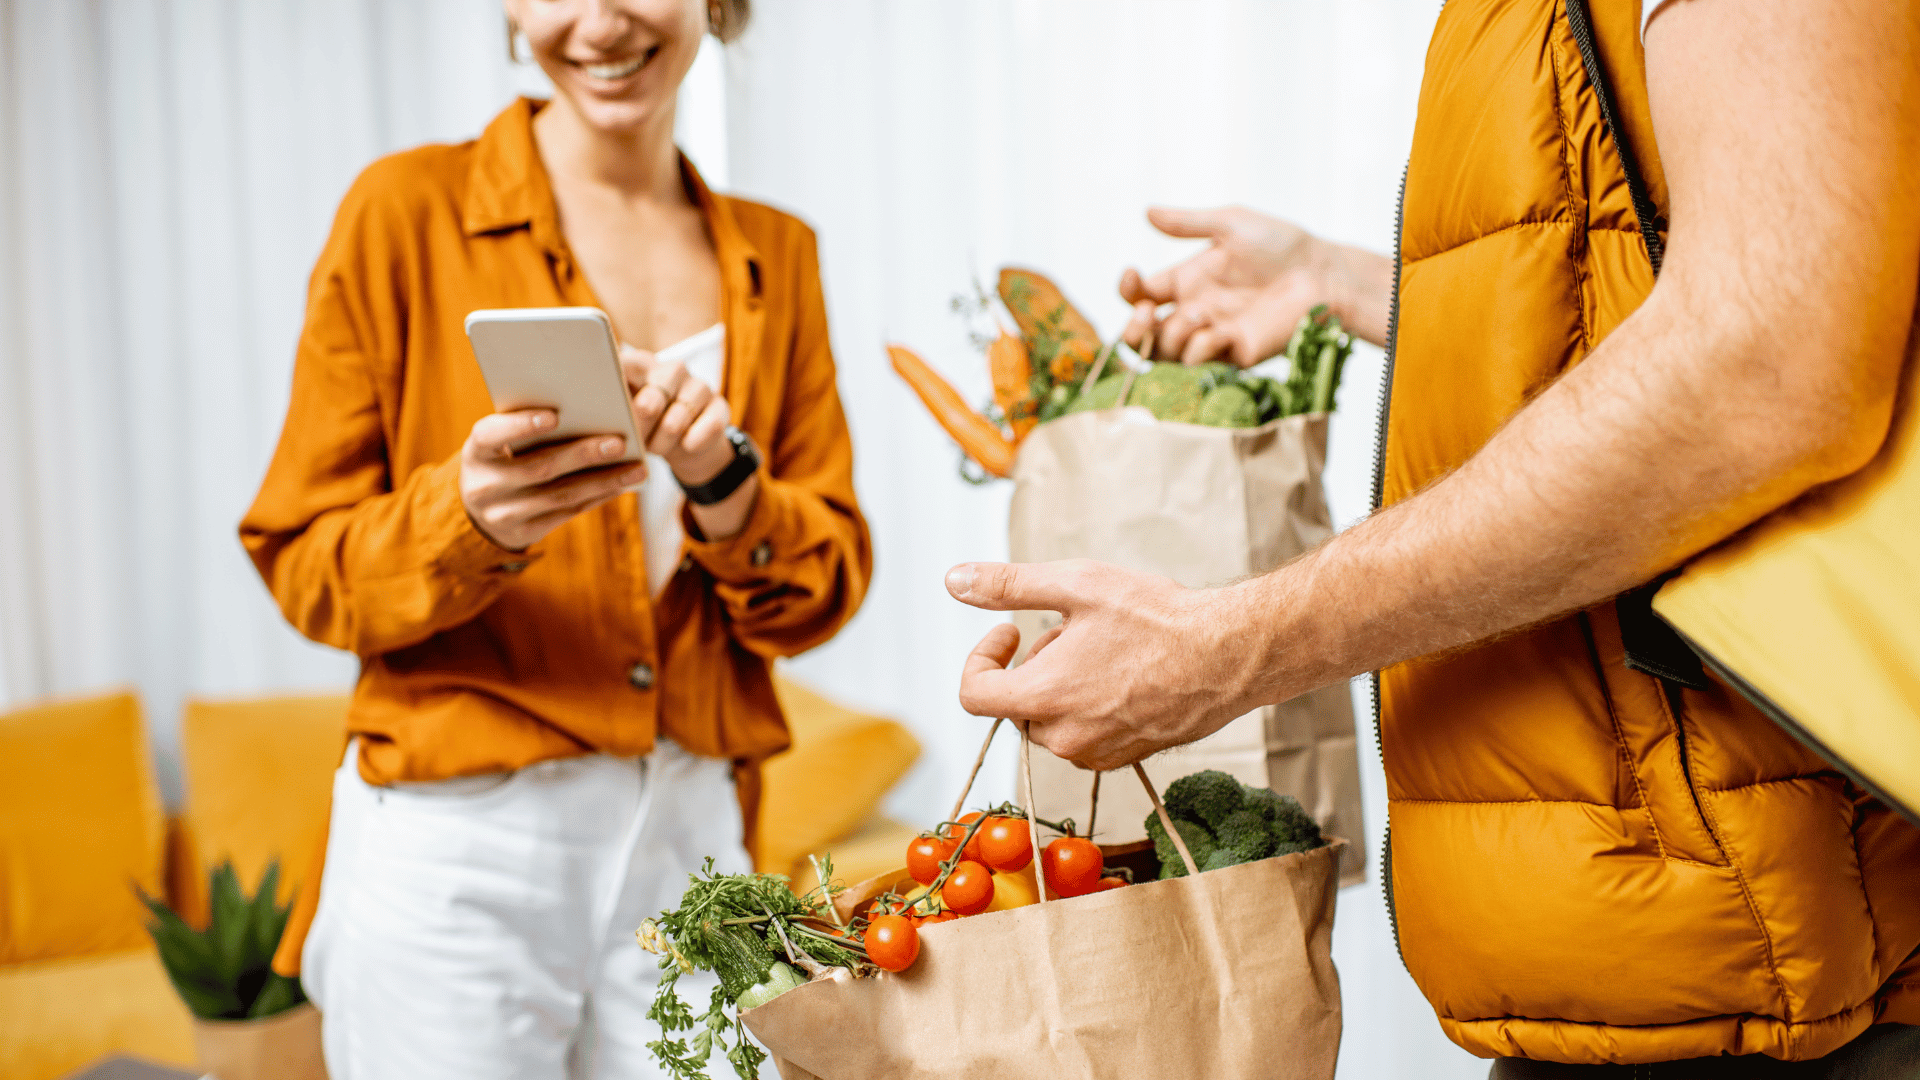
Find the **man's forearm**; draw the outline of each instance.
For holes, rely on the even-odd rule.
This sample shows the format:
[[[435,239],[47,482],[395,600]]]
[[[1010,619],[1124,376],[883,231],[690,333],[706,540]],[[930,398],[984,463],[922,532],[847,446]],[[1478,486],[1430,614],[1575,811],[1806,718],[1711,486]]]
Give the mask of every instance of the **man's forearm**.
[[[1822,394],[1786,372],[1772,379],[1754,376],[1767,359],[1741,347],[1752,341],[1696,320],[1672,296],[1621,326],[1588,360],[1537,398],[1461,468],[1275,573],[1220,591],[1221,615],[1244,619],[1253,638],[1264,645],[1239,673],[1253,699],[1271,701],[1420,655],[1457,647],[1607,599],[1658,574],[1786,502],[1813,484],[1857,468],[1885,428],[1885,413],[1854,413],[1843,385]],[[1744,387],[1724,373],[1745,366]]]

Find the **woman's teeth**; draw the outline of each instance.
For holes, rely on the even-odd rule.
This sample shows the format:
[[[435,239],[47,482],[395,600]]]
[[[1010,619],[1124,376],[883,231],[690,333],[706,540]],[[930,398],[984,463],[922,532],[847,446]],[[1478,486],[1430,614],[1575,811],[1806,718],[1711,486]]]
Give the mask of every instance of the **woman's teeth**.
[[[606,80],[617,80],[632,74],[644,66],[649,56],[643,55],[623,62],[600,64],[583,64],[582,69],[592,78]]]

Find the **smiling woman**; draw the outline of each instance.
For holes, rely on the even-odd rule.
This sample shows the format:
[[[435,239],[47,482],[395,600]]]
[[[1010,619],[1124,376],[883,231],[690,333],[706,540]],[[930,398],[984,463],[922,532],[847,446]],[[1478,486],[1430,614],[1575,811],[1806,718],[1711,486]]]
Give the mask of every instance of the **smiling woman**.
[[[835,384],[812,231],[785,213],[711,192],[673,142],[676,93],[706,33],[737,33],[748,5],[694,0],[508,0],[506,14],[555,88],[551,101],[518,100],[471,143],[416,148],[374,163],[348,193],[314,275],[287,423],[241,537],[286,617],[309,638],[357,653],[363,664],[348,723],[354,741],[335,779],[331,830],[316,914],[299,953],[308,993],[322,1009],[328,1070],[335,1079],[655,1076],[646,1048],[653,969],[626,935],[711,854],[723,872],[748,870],[761,761],[788,744],[768,665],[829,639],[861,604],[872,569],[867,529],[853,494],[851,447]],[[462,325],[475,308],[600,307],[619,338],[645,463],[627,463],[621,437],[596,435],[516,454],[509,448],[556,424],[552,410],[494,411]]]

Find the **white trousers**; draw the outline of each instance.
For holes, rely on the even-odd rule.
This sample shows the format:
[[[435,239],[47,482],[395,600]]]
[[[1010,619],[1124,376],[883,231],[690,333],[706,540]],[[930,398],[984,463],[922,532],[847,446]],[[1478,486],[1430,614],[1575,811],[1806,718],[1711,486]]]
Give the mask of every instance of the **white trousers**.
[[[720,873],[751,869],[741,842],[741,820],[728,762],[694,757],[663,738],[652,755],[634,760],[598,755],[538,763],[513,773],[389,787],[371,787],[360,778],[354,746],[335,777],[330,835],[317,916],[303,953],[303,982],[322,1015],[325,1058],[332,1080],[623,1080],[662,1076],[644,1046],[660,1033],[646,1016],[658,978],[657,957],[640,950],[632,933],[643,919],[677,905],[692,872],[711,854]],[[711,994],[711,975],[682,977],[681,992],[698,1014]]]

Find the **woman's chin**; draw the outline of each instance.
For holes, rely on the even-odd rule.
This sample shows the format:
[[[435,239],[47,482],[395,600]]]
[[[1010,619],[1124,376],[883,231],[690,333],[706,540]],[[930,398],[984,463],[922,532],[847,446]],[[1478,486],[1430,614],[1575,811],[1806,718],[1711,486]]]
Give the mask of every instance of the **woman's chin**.
[[[649,96],[610,97],[569,88],[563,91],[578,114],[588,127],[608,135],[625,135],[643,129],[663,114],[662,103],[654,100]]]

